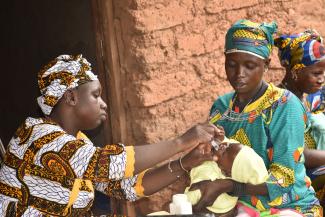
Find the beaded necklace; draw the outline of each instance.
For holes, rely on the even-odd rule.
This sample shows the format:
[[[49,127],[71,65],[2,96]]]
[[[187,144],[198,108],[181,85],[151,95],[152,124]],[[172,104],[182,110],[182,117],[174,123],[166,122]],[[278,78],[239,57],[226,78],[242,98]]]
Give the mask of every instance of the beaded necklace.
[[[234,104],[233,102],[232,110],[241,115],[244,112],[248,105],[255,101],[258,97],[262,95],[266,89],[267,88],[267,84],[263,82],[260,88],[259,89],[249,101],[245,105],[242,110],[239,108],[243,106],[239,106],[235,105],[240,103],[237,102],[236,104],[238,94],[236,93],[233,99]]]

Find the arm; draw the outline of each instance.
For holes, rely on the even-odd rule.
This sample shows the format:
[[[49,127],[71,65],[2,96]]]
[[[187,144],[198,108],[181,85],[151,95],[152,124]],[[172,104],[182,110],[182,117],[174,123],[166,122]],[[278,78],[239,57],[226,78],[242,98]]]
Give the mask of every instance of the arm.
[[[211,144],[201,144],[186,155],[184,157],[166,164],[157,168],[151,169],[145,173],[143,180],[144,195],[150,195],[158,191],[172,183],[176,181],[179,177],[184,175],[193,168],[197,166],[205,161],[212,160],[216,160],[216,157],[213,156],[211,150]]]
[[[325,165],[325,153],[324,149],[325,145],[325,115],[322,113],[309,113],[308,115],[308,119],[310,126],[310,127],[306,133],[305,131],[305,148],[304,152],[305,158],[305,164],[306,168],[311,169],[319,167]],[[317,149],[308,149],[309,145],[308,143],[312,141],[316,145]]]
[[[235,192],[244,195],[264,195],[262,196],[268,195],[268,189],[265,183],[257,185],[239,183],[230,179],[218,179],[214,181],[204,181],[197,183],[193,184],[190,189],[190,191],[197,190],[195,189],[200,189],[202,195],[198,203],[194,206],[194,210],[197,212],[205,211],[204,210],[206,206],[211,206],[219,195],[223,193],[233,193],[234,191],[234,186],[237,184],[242,184],[243,186],[242,192]],[[233,195],[236,196],[240,196],[238,195]]]
[[[193,127],[181,136],[173,140],[168,141],[164,141],[154,144],[146,145],[134,146],[135,159],[134,168],[134,174],[137,174],[142,171],[146,169],[150,168],[159,163],[180,152],[191,149],[195,147],[201,143],[210,143],[210,141],[220,133],[224,131],[220,130],[212,124],[200,124]]]
[[[192,149],[201,143],[209,143],[212,139],[220,134],[223,136],[223,129],[220,129],[211,124],[198,124],[190,129],[181,136],[173,140],[168,141],[164,141],[154,144],[134,146],[125,146],[121,144],[117,144],[107,145],[101,148],[97,148],[96,151],[89,152],[88,148],[82,147],[84,153],[88,152],[88,159],[89,165],[86,172],[87,176],[94,176],[95,180],[100,182],[106,180],[117,180],[130,177],[152,167],[157,164],[182,151]],[[90,140],[83,133],[79,132],[78,134],[78,138],[83,139],[88,143],[91,149],[95,149],[92,145]],[[90,163],[89,158],[91,158]]]
[[[320,150],[308,149],[308,147],[305,147],[304,153],[305,159],[305,164],[306,168],[310,169],[315,168],[320,166],[325,165],[325,152],[324,150]]]
[[[153,168],[133,177],[125,179],[106,182],[100,182],[96,183],[96,189],[110,196],[115,197],[121,199],[125,198],[129,200],[133,201],[143,196],[150,195],[158,191],[172,183],[176,181],[179,177],[185,175],[187,172],[184,170],[189,170],[194,167],[200,164],[204,161],[211,160],[216,160],[211,152],[211,144],[201,144],[186,155],[181,160],[170,161],[170,162],[156,168]]]

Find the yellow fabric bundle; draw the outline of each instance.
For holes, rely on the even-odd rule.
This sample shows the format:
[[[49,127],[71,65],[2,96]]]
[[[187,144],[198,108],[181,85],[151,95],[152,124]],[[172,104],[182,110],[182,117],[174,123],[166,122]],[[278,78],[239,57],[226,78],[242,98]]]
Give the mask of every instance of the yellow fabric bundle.
[[[254,184],[255,185],[260,184],[265,182],[268,176],[268,173],[263,160],[253,149],[247,146],[243,146],[242,148],[237,155],[234,160],[231,173],[232,175],[232,179],[238,182]]]
[[[213,181],[217,179],[222,179],[226,178],[222,173],[216,162],[212,161],[207,161],[205,162],[199,166],[192,169],[190,173],[191,183],[192,184],[202,181],[206,180],[210,180]],[[212,206],[207,207],[208,210],[215,213],[225,213],[229,211],[233,208],[234,208],[237,202],[238,197],[232,197],[225,193],[223,193],[216,199]],[[189,201],[194,205],[198,202],[201,197],[201,193],[200,190],[190,191],[188,191],[190,187],[186,188],[185,193],[187,196]]]
[[[232,179],[236,181],[244,183],[259,184],[264,183],[268,177],[268,173],[263,160],[254,150],[244,145],[235,158],[233,163],[232,170]],[[223,179],[227,178],[222,173],[216,162],[212,161],[207,161],[199,166],[192,169],[190,173],[191,185],[200,181],[209,180],[213,181],[217,179]],[[238,199],[238,197],[233,197],[225,193],[223,193],[216,199],[212,206],[207,207],[208,210],[215,213],[225,213],[229,211],[235,207]],[[200,200],[201,196],[200,190],[188,191],[189,187],[185,189],[185,193],[188,197],[189,201],[194,205]]]

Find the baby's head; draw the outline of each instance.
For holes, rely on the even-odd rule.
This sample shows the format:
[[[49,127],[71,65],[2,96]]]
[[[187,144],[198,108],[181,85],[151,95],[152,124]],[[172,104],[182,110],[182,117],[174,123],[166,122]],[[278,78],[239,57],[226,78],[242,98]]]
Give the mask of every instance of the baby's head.
[[[216,152],[217,157],[218,155],[218,160],[217,162],[219,167],[224,175],[228,177],[231,177],[231,172],[234,160],[241,149],[242,149],[243,145],[239,143],[223,143],[219,145],[219,149]]]
[[[217,152],[218,159],[217,163],[222,172],[225,176],[230,177],[234,180],[240,182],[244,183],[259,184],[264,182],[268,174],[263,159],[251,148],[238,143],[231,143],[228,145],[225,143],[220,146]]]

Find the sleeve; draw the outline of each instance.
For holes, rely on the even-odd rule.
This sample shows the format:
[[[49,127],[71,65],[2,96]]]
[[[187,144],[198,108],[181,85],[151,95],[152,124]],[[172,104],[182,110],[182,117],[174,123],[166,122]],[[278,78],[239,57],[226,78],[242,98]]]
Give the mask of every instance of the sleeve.
[[[114,144],[112,145],[107,145],[102,148],[98,148],[98,157],[95,174],[95,179],[100,181],[101,180],[118,180],[129,177],[133,176],[134,168],[134,150],[132,146],[125,147],[123,144]]]
[[[145,171],[137,175],[134,175],[134,150],[132,146],[128,146],[126,147],[122,144],[114,144],[108,145],[102,148],[96,148],[92,146],[86,145],[80,148],[80,152],[87,153],[93,152],[90,160],[86,163],[87,167],[83,175],[83,177],[94,181],[96,189],[109,196],[118,198],[119,199],[125,199],[133,201],[143,196],[143,190],[142,181]],[[92,147],[89,151],[88,149]],[[80,160],[82,161],[82,157]]]
[[[133,201],[144,195],[144,189],[141,182],[146,171],[134,176],[135,153],[133,146],[125,146],[122,144],[117,144],[107,145],[101,148],[95,148],[92,144],[88,144],[80,148],[82,153],[91,153],[91,159],[86,162],[87,168],[82,176],[94,181],[96,189],[109,196],[121,199],[125,199]],[[91,143],[87,137],[84,133],[79,132],[77,137]]]
[[[303,162],[299,162],[303,151],[305,123],[306,117],[305,111],[299,100],[292,96],[286,103],[279,105],[274,112],[272,120],[269,126],[269,131],[272,144],[268,151],[270,163],[269,170],[269,177],[266,183],[268,189],[270,202],[269,205],[281,205],[276,203],[283,195],[291,190],[296,181],[296,176],[300,175],[298,170]]]
[[[91,176],[97,180],[119,180],[125,178],[132,177],[134,172],[135,154],[133,146],[126,146],[122,144],[115,144],[107,145],[101,148],[97,148],[93,146],[93,145],[86,135],[78,131],[77,138],[85,141],[86,145],[80,148],[81,152],[90,154],[91,160],[88,160],[90,166],[88,173],[95,173]]]
[[[145,196],[144,193],[144,189],[142,185],[142,180],[144,175],[146,171],[132,177],[120,180],[103,182],[96,182],[95,185],[96,190],[97,190],[111,197],[113,197],[119,199],[126,199],[130,201],[134,201],[141,197]]]

